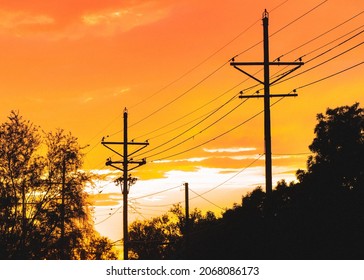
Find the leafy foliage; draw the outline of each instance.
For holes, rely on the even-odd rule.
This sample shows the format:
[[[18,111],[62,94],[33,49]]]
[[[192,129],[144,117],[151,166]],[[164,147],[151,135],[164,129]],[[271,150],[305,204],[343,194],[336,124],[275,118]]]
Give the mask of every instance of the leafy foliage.
[[[139,259],[176,259],[185,258],[188,253],[186,249],[186,241],[184,237],[186,228],[186,219],[181,205],[176,203],[168,212],[162,216],[143,221],[135,221],[130,227],[129,233],[130,241],[130,245],[133,257]],[[190,215],[190,221],[189,225],[190,231],[190,235],[198,234],[198,231],[216,220],[215,215],[211,212],[207,212],[204,216],[199,210],[195,209]]]
[[[93,230],[87,196],[84,190],[85,184],[91,180],[89,175],[79,170],[82,164],[82,156],[81,149],[75,137],[60,130],[42,135],[37,127],[25,120],[15,112],[11,112],[9,120],[0,126],[0,258],[5,259],[91,259],[104,257],[117,258],[112,252],[106,239],[101,237]]]
[[[314,129],[316,136],[309,148],[315,154],[308,159],[307,165],[308,169],[307,172],[299,172],[298,177],[301,182],[308,181],[313,181],[319,184],[321,188],[328,187],[344,187],[352,189],[356,189],[362,187],[364,182],[364,173],[363,169],[364,163],[364,110],[360,108],[358,102],[351,106],[345,106],[333,109],[327,109],[326,115],[320,114],[317,115],[318,123]]]

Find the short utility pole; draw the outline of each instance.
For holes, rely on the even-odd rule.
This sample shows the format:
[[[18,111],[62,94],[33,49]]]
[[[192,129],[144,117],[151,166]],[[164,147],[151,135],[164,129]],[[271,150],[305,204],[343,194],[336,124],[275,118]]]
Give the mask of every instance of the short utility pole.
[[[111,166],[123,172],[122,186],[123,202],[123,225],[124,247],[124,260],[128,259],[129,238],[128,233],[128,202],[129,184],[129,177],[128,172],[142,165],[146,164],[146,159],[138,160],[134,160],[129,157],[138,152],[150,144],[147,142],[140,142],[128,141],[128,113],[125,107],[123,116],[124,118],[124,142],[110,142],[104,141],[103,137],[101,144],[112,151],[116,154],[122,157],[122,160],[116,161],[112,161],[111,158],[107,159],[106,164],[107,166]],[[117,145],[123,145],[123,153],[119,152],[111,147]],[[128,152],[128,146],[140,146],[131,153]]]
[[[265,146],[265,158],[266,190],[266,194],[269,201],[272,191],[272,162],[271,139],[271,131],[270,108],[270,97],[276,97],[297,96],[297,94],[270,94],[270,86],[274,84],[291,73],[296,70],[304,64],[303,62],[283,62],[277,61],[269,62],[269,45],[268,22],[269,15],[266,9],[263,14],[263,20],[264,52],[264,62],[235,62],[233,58],[230,65],[261,84],[264,85],[264,95],[240,95],[239,98],[264,98],[264,124]],[[238,67],[239,66],[264,66],[264,82]],[[270,66],[295,66],[294,68],[284,73],[278,78],[270,82]]]
[[[185,191],[185,241],[186,257],[189,257],[189,243],[190,227],[189,208],[189,185],[186,181],[186,183],[184,183]]]

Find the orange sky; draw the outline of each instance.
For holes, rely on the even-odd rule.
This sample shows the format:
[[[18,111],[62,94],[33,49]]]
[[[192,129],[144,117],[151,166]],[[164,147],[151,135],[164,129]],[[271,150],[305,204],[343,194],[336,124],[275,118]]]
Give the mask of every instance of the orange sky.
[[[203,195],[206,200],[198,198],[191,200],[191,207],[216,210],[231,206],[233,202],[240,203],[242,194],[253,187],[264,184],[264,156],[254,162],[264,152],[263,115],[258,116],[231,132],[213,141],[220,134],[251,118],[263,109],[263,100],[250,99],[221,120],[216,122],[240,103],[242,99],[235,99],[200,124],[192,127],[241,91],[257,84],[229,65],[229,59],[237,55],[236,61],[262,61],[262,12],[266,9],[271,12],[269,22],[271,60],[284,55],[280,61],[293,61],[302,56],[304,62],[313,59],[292,75],[302,72],[338,55],[336,59],[272,88],[271,93],[288,93],[295,89],[363,61],[362,32],[364,3],[358,0],[260,1],[253,0],[199,1],[120,1],[114,0],[19,1],[3,0],[0,6],[0,69],[1,121],[5,121],[11,110],[19,110],[23,116],[46,130],[53,130],[58,127],[70,131],[79,138],[81,145],[90,145],[86,152],[85,169],[104,173],[106,181],[100,180],[102,194],[97,205],[107,205],[97,208],[96,220],[100,231],[117,240],[121,228],[120,215],[115,211],[120,203],[120,190],[107,181],[120,175],[105,168],[105,160],[113,154],[100,144],[102,136],[110,135],[109,140],[122,141],[122,115],[124,107],[129,108],[129,137],[138,141],[150,140],[149,152],[140,156],[147,158],[148,164],[132,173],[139,179],[129,195],[135,198],[176,187],[175,189],[132,201],[135,211],[133,217],[145,218],[162,213],[169,207],[154,207],[184,200],[183,193],[178,186],[187,181],[193,191]],[[308,146],[312,141],[316,114],[333,107],[360,102],[363,107],[363,64],[353,69],[332,78],[298,90],[298,98],[287,98],[272,107],[272,141],[274,182],[282,178],[294,179],[294,172],[299,168],[305,168]],[[252,74],[259,71],[260,67],[249,67],[245,69]],[[159,146],[186,131],[187,132],[164,146]],[[272,75],[283,68],[271,67]],[[173,157],[168,157],[195,147],[199,147]],[[260,86],[245,92],[252,95]],[[332,48],[332,50],[317,58],[312,58]],[[341,43],[355,34],[359,34],[345,43]],[[333,28],[351,18],[349,22]],[[262,79],[262,71],[256,75]],[[110,227],[116,228],[111,235]],[[102,221],[114,213],[109,220]],[[347,53],[339,55],[352,47]]]

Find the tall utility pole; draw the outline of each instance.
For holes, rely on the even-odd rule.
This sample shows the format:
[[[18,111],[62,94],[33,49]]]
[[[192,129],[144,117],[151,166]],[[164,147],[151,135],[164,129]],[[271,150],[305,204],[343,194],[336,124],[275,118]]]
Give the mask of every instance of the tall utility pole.
[[[239,98],[264,98],[264,124],[265,146],[265,158],[266,192],[268,199],[271,195],[272,191],[272,162],[271,139],[271,130],[270,107],[270,97],[276,97],[297,96],[297,94],[270,94],[270,86],[296,70],[304,64],[303,62],[283,62],[277,61],[269,62],[269,39],[268,26],[269,14],[265,9],[262,20],[263,20],[264,56],[264,62],[235,62],[233,59],[230,65],[246,75],[264,85],[264,95],[240,95]],[[264,82],[238,67],[239,66],[264,66]],[[270,79],[270,65],[279,66],[295,66],[295,67],[279,76],[280,77],[272,81]]]
[[[124,137],[123,142],[110,142],[104,141],[103,137],[101,144],[108,148],[116,154],[122,157],[122,160],[116,161],[112,161],[111,158],[107,159],[106,164],[107,166],[111,166],[119,170],[123,171],[122,183],[123,205],[123,225],[124,247],[124,260],[128,259],[129,238],[128,233],[128,203],[129,183],[129,179],[128,172],[142,165],[146,164],[146,159],[138,160],[134,160],[129,157],[146,147],[150,143],[146,142],[133,142],[135,141],[128,142],[128,113],[125,107],[123,116],[124,120]],[[111,147],[117,145],[123,145],[123,152],[122,154],[115,149]],[[129,154],[128,148],[129,144],[131,146],[141,146]]]

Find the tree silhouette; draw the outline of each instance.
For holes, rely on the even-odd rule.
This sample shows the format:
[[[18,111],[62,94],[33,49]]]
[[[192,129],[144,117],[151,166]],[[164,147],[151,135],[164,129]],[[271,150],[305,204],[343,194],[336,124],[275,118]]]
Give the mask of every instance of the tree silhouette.
[[[181,220],[182,210],[180,205],[176,204],[165,214],[154,218],[142,221],[136,221],[131,224],[129,228],[130,248],[132,250],[134,258],[143,259],[162,259],[173,258],[173,255],[179,250],[182,237],[181,227],[183,227]]]
[[[5,259],[91,259],[99,257],[105,257],[116,258],[105,239],[99,236],[93,228],[86,192],[84,190],[85,184],[89,182],[91,177],[79,169],[82,164],[82,150],[75,137],[60,130],[46,134],[42,137],[38,127],[25,120],[16,112],[11,112],[9,120],[0,126],[0,249],[0,258]],[[100,250],[106,250],[103,255]]]
[[[298,171],[298,179],[302,182],[306,180],[313,182],[321,187],[343,187],[351,189],[363,188],[364,179],[364,172],[363,168],[364,164],[364,110],[359,107],[359,102],[351,106],[344,106],[333,109],[327,109],[326,115],[320,114],[317,115],[318,123],[315,128],[315,137],[309,148],[315,154],[309,158],[307,164],[308,172]]]
[[[197,258],[200,253],[201,244],[195,244],[192,239],[191,250],[187,253],[184,236],[186,235],[185,228],[186,218],[183,210],[181,204],[175,204],[167,213],[157,217],[143,221],[136,221],[132,223],[129,229],[129,233],[131,245],[130,245],[134,258],[141,259],[186,259],[188,254],[189,258]],[[207,240],[205,228],[210,226],[218,220],[214,214],[208,211],[204,216],[199,209],[194,209],[190,214],[190,236],[195,237],[195,240],[201,241],[201,234],[204,235],[204,240]],[[201,250],[206,253],[204,249]]]
[[[362,237],[364,233],[364,184],[364,110],[356,103],[351,106],[344,106],[333,109],[327,109],[326,114],[317,114],[318,123],[315,128],[315,137],[309,148],[315,154],[307,160],[307,171],[298,170],[297,175],[299,183],[295,185],[294,209],[291,213],[291,220],[298,217],[303,221],[297,227],[302,227],[302,223],[307,225],[302,231],[306,233],[306,238],[301,237],[300,247],[302,251],[306,251],[305,256],[320,258],[363,258],[364,241]]]

